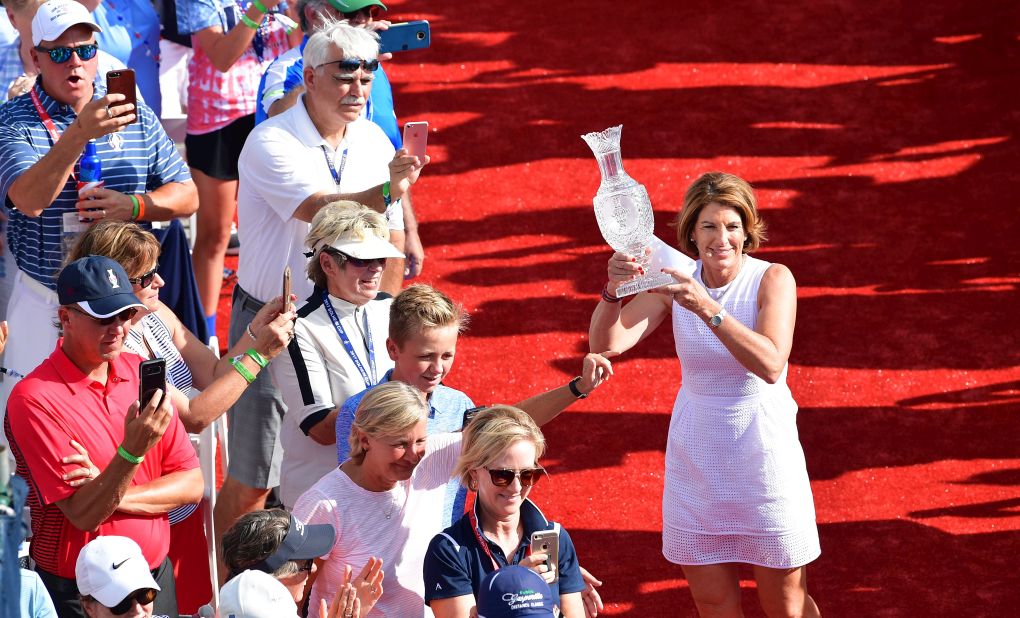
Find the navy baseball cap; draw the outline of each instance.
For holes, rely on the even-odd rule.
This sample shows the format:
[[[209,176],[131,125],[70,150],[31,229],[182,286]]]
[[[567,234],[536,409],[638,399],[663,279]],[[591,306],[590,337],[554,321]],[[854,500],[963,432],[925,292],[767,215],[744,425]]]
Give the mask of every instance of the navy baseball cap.
[[[553,617],[554,600],[549,586],[537,572],[518,565],[512,565],[495,570],[483,579],[477,597],[477,610],[478,618],[517,618],[525,616],[534,616]]]
[[[131,307],[146,308],[132,292],[132,285],[126,272],[118,262],[107,257],[94,255],[76,260],[65,267],[58,276],[57,283],[58,302],[61,306],[75,304],[90,315],[97,318],[111,317]]]
[[[286,562],[296,560],[306,560],[319,558],[330,551],[335,541],[335,530],[331,524],[304,524],[291,515],[289,529],[283,541],[275,552],[258,563],[247,568],[261,571],[272,574]]]

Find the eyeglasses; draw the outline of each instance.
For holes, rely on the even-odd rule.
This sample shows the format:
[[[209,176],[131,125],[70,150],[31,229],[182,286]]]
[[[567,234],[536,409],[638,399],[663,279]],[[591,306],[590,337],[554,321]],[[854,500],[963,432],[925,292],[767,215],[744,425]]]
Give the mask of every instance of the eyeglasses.
[[[363,16],[366,18],[375,19],[378,15],[381,8],[376,5],[364,7],[356,11],[342,12],[344,19],[351,20],[355,19],[356,17]]]
[[[138,311],[137,307],[131,307],[111,316],[100,318],[93,316],[82,310],[76,308],[72,306],[70,309],[87,317],[102,326],[109,326],[117,322],[129,322],[134,318]]]
[[[41,46],[35,46],[37,51],[48,53],[51,61],[57,64],[62,64],[66,62],[71,58],[72,52],[77,54],[82,61],[87,61],[92,59],[97,54],[98,48],[98,43],[92,43],[69,47],[45,48]]]
[[[364,60],[359,58],[345,58],[345,59],[323,63],[319,67],[326,66],[332,64],[337,64],[339,69],[343,72],[348,73],[352,73],[360,68],[368,72],[375,72],[379,67],[379,59]]]
[[[298,572],[311,572],[313,565],[314,561],[312,559],[308,559],[299,563]]]
[[[139,285],[142,289],[150,286],[154,279],[158,269],[158,265],[148,272],[136,278],[129,278],[129,282],[135,285]]]
[[[364,268],[376,266],[381,267],[385,267],[387,260],[385,257],[381,258],[364,259],[351,256],[345,253],[334,250],[326,251],[331,255],[348,263],[357,268]]]
[[[133,607],[136,601],[143,606],[153,602],[157,595],[157,590],[149,588],[137,590],[130,594],[118,604],[108,609],[115,615],[123,615],[130,611]]]
[[[485,469],[489,472],[491,483],[497,487],[504,487],[509,486],[513,482],[515,478],[519,478],[522,487],[530,487],[537,483],[545,471],[541,466],[536,468],[524,469],[517,471],[510,469]]]

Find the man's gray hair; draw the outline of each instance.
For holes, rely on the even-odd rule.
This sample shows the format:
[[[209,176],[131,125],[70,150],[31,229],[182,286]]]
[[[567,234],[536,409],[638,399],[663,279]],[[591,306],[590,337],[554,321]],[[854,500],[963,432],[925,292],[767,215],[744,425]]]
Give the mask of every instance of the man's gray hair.
[[[328,13],[325,13],[325,9],[329,6],[328,0],[298,0],[296,7],[296,12],[298,13],[300,26],[301,31],[307,34],[312,34],[312,25],[308,19],[305,10],[307,7],[320,14],[320,22],[324,19],[328,18]]]
[[[368,60],[377,58],[379,50],[378,35],[373,31],[363,28],[351,26],[345,21],[329,20],[318,30],[311,34],[303,52],[304,67],[315,69],[330,59],[331,55],[331,48],[335,47],[343,52],[343,58],[357,58]]]

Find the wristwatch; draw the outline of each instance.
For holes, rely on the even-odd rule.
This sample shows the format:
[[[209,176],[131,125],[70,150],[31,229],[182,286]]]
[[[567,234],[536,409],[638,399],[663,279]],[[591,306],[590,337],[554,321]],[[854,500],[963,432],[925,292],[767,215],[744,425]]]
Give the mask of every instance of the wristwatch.
[[[577,384],[582,380],[581,376],[577,376],[568,383],[568,386],[573,395],[578,399],[583,399],[588,397],[590,393],[583,393],[577,388]]]
[[[717,329],[721,325],[724,319],[728,314],[724,308],[720,308],[720,311],[710,318],[709,322],[710,328]]]

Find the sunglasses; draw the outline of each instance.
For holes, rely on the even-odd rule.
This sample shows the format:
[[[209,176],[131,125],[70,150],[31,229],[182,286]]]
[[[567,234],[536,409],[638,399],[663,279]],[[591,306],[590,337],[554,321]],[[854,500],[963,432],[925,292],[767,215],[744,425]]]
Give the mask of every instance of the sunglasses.
[[[112,607],[108,608],[114,615],[123,615],[130,611],[133,607],[136,601],[143,606],[153,602],[157,595],[157,590],[149,588],[137,590],[130,594],[118,604]]]
[[[341,258],[348,263],[357,268],[365,268],[373,266],[385,267],[388,258],[375,258],[367,259],[357,258],[341,252],[333,250],[328,252],[336,258]]]
[[[341,71],[347,73],[352,73],[360,68],[368,72],[374,72],[378,69],[380,64],[378,59],[365,60],[358,58],[346,58],[341,60],[323,63],[320,67],[326,66],[332,64],[337,64]]]
[[[82,61],[87,61],[96,56],[98,49],[98,43],[92,43],[69,47],[45,48],[41,46],[35,46],[37,51],[48,53],[51,61],[57,64],[62,64],[68,61],[71,57],[72,53],[76,53]]]
[[[311,572],[313,565],[313,561],[311,558],[300,563],[299,564],[298,572]]]
[[[352,20],[359,16],[363,16],[367,18],[375,19],[378,15],[381,8],[373,4],[372,6],[364,7],[356,11],[342,12],[344,19]]]
[[[136,278],[129,278],[129,282],[135,285],[139,285],[142,289],[150,286],[154,279],[158,269],[158,266]]]
[[[519,478],[522,487],[530,487],[537,483],[545,471],[541,466],[536,468],[524,469],[518,471],[510,469],[485,469],[489,472],[491,483],[497,487],[506,487],[513,483],[515,478]]]
[[[72,306],[70,309],[87,317],[102,326],[109,326],[117,322],[129,322],[134,318],[138,311],[137,307],[132,307],[124,310],[114,315],[102,318],[98,318],[82,310],[76,308]]]

